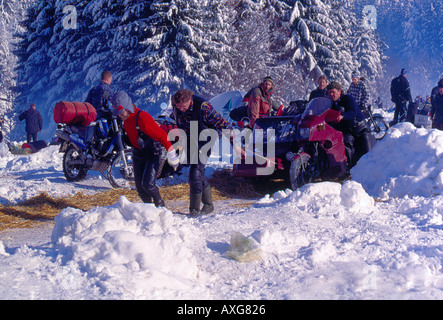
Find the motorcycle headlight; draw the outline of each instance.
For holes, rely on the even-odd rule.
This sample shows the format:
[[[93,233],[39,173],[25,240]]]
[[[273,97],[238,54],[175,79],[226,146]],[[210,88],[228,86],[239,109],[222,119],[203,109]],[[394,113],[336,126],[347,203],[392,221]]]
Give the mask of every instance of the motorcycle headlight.
[[[310,128],[299,128],[297,132],[297,138],[300,139],[309,139],[310,135]]]

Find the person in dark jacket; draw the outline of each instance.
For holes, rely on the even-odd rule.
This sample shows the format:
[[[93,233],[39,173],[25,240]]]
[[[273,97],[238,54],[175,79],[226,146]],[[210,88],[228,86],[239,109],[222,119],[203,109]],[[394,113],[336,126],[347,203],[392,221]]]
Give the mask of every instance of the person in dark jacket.
[[[187,157],[190,167],[188,180],[190,185],[190,200],[189,211],[191,217],[196,217],[213,212],[214,208],[212,200],[212,191],[205,175],[205,166],[210,154],[210,150],[204,155],[202,147],[209,143],[206,141],[200,141],[199,137],[201,132],[206,129],[215,129],[220,137],[223,129],[233,130],[231,126],[213,107],[208,101],[194,94],[191,90],[181,89],[174,94],[171,99],[173,107],[173,112],[172,116],[175,120],[179,129],[181,129],[187,134]],[[197,132],[193,132],[192,125],[197,125]],[[240,151],[236,150],[237,154]]]
[[[392,80],[391,85],[391,101],[395,103],[395,107],[394,118],[392,124],[397,124],[398,120],[400,114],[406,113],[407,107],[406,109],[407,102],[412,103],[412,99],[409,82],[406,77],[408,72],[403,68],[400,75]]]
[[[341,113],[338,124],[333,126],[343,133],[343,135],[348,162],[350,167],[353,167],[362,156],[370,151],[374,143],[374,139],[366,122],[364,116],[352,95],[343,94],[342,87],[338,82],[332,82],[327,87],[330,99],[333,101],[332,109],[339,111]]]
[[[441,130],[443,130],[443,82],[439,82],[438,87],[437,86],[438,90],[433,100],[431,108],[431,116],[433,120],[433,124],[432,127]]]
[[[320,97],[328,97],[327,82],[327,77],[324,75],[322,75],[317,79],[318,87],[310,93],[309,100],[310,101],[315,98]]]
[[[443,85],[443,77],[442,80],[441,78],[437,84],[437,86],[432,89],[431,93],[430,102],[432,106],[433,101],[437,95],[439,90],[439,85]]]
[[[108,103],[114,92],[111,87],[112,79],[113,79],[111,71],[104,71],[101,76],[101,82],[95,87],[91,88],[85,101],[91,104],[97,111],[97,118],[95,119],[100,119],[105,117],[110,114],[112,110],[110,108]]]
[[[164,207],[165,205],[156,183],[157,172],[159,167],[161,154],[161,148],[160,144],[164,146],[168,152],[167,155],[169,164],[176,169],[179,164],[179,160],[171,143],[168,139],[167,133],[157,124],[150,114],[136,107],[127,93],[123,91],[119,91],[111,97],[111,103],[113,107],[113,114],[119,116],[124,122],[124,128],[127,135],[132,146],[134,175],[136,188],[138,194],[144,203],[154,203],[156,207]]]
[[[20,121],[25,120],[26,124],[25,126],[25,130],[27,134],[27,143],[38,141],[38,133],[42,131],[42,127],[43,123],[42,117],[40,113],[36,108],[36,104],[31,104],[29,109],[19,115],[19,119]]]

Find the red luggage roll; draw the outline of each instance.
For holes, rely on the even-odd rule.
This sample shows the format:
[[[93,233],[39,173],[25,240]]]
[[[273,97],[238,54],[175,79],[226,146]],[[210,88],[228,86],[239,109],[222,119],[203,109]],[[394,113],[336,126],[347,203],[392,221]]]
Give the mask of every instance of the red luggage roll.
[[[90,104],[86,102],[77,102],[61,101],[56,104],[53,111],[54,115],[54,121],[57,123],[62,123],[72,125],[77,125],[86,126],[95,120],[97,115],[96,109]]]

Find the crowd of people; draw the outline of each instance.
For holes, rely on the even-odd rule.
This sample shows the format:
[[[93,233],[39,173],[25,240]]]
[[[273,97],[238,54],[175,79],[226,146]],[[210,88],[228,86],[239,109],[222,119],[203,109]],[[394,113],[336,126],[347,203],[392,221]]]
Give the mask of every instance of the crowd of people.
[[[156,183],[157,172],[159,168],[162,147],[166,148],[168,163],[176,170],[180,163],[178,155],[167,135],[149,113],[136,107],[127,93],[123,91],[114,92],[111,87],[112,73],[104,70],[99,84],[90,90],[86,99],[97,111],[97,119],[112,115],[118,116],[121,120],[133,152],[133,163],[136,189],[141,200],[146,203],[152,203],[159,208],[165,206]],[[231,132],[230,141],[234,139],[231,124],[207,101],[187,89],[181,89],[172,95],[171,102],[173,109],[172,115],[178,128],[183,130],[187,135],[186,152],[190,164],[189,177],[190,193],[189,214],[194,217],[214,212],[211,189],[205,175],[205,161],[201,161],[202,143],[198,138],[201,131],[208,128],[215,129],[221,138],[222,132]],[[337,81],[328,82],[327,77],[323,75],[318,78],[318,87],[310,93],[309,100],[320,97],[329,97],[332,101],[332,108],[340,112],[339,123],[332,126],[343,133],[347,160],[350,167],[354,166],[361,157],[372,149],[374,141],[366,120],[369,106],[369,93],[364,79],[357,73],[352,73],[352,82],[346,92]],[[246,115],[249,119],[249,125],[251,129],[258,118],[270,116],[281,107],[272,97],[275,86],[272,77],[266,77],[247,93],[242,101],[247,104]],[[395,106],[394,119],[393,123],[397,122],[407,103],[411,103],[412,99],[406,70],[402,69],[400,75],[391,81],[391,96]],[[430,111],[433,121],[433,128],[443,130],[443,79],[441,79],[432,91],[430,101],[432,106]],[[31,104],[30,108],[19,116],[19,120],[26,120],[27,142],[37,141],[38,132],[42,131],[42,118],[35,105]],[[191,135],[191,121],[198,124],[197,135]],[[237,145],[234,149],[239,156],[243,152]],[[204,160],[208,158],[210,154],[205,154]]]

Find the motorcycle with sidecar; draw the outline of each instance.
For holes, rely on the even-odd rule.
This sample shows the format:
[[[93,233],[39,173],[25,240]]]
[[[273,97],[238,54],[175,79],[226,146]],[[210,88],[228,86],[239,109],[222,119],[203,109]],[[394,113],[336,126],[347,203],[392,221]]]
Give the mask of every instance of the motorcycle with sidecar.
[[[331,180],[344,178],[349,170],[342,133],[334,128],[333,124],[339,121],[340,112],[331,109],[332,101],[328,98],[316,98],[311,100],[302,113],[294,114],[288,114],[280,111],[278,116],[257,119],[252,132],[252,137],[249,144],[245,145],[246,152],[255,156],[252,162],[245,159],[233,164],[233,175],[237,177],[258,177],[263,173],[269,173],[268,177],[272,179],[286,179],[294,190],[308,183],[321,180]]]

